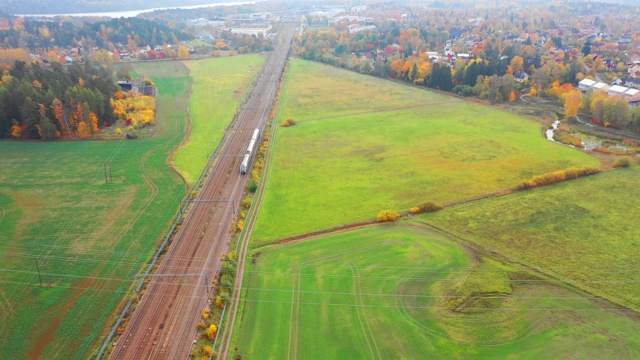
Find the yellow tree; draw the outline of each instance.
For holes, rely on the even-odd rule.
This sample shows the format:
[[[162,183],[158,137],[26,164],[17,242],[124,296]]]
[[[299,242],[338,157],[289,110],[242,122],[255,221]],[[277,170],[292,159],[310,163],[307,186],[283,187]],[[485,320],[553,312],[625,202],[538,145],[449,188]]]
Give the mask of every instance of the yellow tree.
[[[582,91],[575,89],[577,90],[572,90],[563,94],[564,105],[565,109],[565,118],[571,118],[576,117],[579,110],[582,104]]]
[[[79,137],[84,139],[92,137],[91,136],[91,134],[90,129],[87,123],[83,121],[79,122],[77,129]]]
[[[514,72],[522,72],[524,68],[524,59],[520,56],[514,56],[510,63],[510,66]]]
[[[589,97],[590,102],[589,109],[593,117],[600,121],[604,119],[604,110],[605,102],[607,95],[604,90],[598,90],[592,92]]]
[[[178,57],[181,59],[188,59],[189,57],[189,52],[188,48],[183,45],[179,45],[178,50]]]
[[[426,78],[431,72],[431,63],[428,61],[422,61],[419,67],[419,77],[422,79]]]
[[[97,116],[94,112],[90,112],[89,115],[89,116],[91,123],[91,130],[92,134],[95,134],[99,132],[99,120]]]

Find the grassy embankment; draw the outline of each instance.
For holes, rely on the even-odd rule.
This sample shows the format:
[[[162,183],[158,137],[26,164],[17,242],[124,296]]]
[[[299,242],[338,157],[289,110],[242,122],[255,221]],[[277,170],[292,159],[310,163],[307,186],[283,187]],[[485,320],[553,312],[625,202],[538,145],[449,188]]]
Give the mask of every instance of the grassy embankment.
[[[568,283],[624,305],[640,311],[640,228],[637,223],[640,216],[640,199],[636,195],[640,186],[640,167],[631,167],[551,186],[467,204],[444,210],[438,213],[420,216],[422,220],[457,236],[465,241],[513,260],[547,272]]]
[[[235,336],[235,346],[242,358],[254,358],[257,354],[266,359],[300,358],[319,359],[369,358],[381,359],[396,358],[508,358],[529,359],[550,358],[589,358],[598,353],[611,360],[640,357],[640,323],[616,312],[604,310],[598,301],[534,277],[511,266],[484,257],[474,262],[467,251],[441,235],[424,229],[402,226],[377,226],[296,243],[253,250],[253,264],[246,282],[244,307]]]
[[[419,203],[431,200],[447,203],[514,186],[531,176],[572,167],[598,166],[599,162],[589,155],[545,140],[541,134],[540,124],[507,112],[431,92],[306,61],[294,59],[284,94],[281,121],[291,117],[300,122],[295,126],[279,129],[275,143],[272,167],[263,204],[254,233],[253,247],[269,243],[279,238],[308,232],[375,217],[379,210],[405,210]]]
[[[153,79],[159,89],[157,130],[152,138],[135,141],[98,141],[45,143],[4,141],[0,143],[0,225],[0,251],[2,258],[0,290],[0,310],[4,315],[0,325],[0,352],[6,358],[83,358],[88,356],[120,300],[129,294],[133,274],[137,273],[153,254],[158,241],[166,232],[186,191],[185,182],[167,165],[167,159],[186,135],[189,95],[192,80],[186,67],[180,61],[137,64],[137,71]],[[198,77],[221,76],[214,68],[221,68],[233,74],[233,81],[217,82],[215,87],[205,89],[194,87],[194,101],[202,102],[202,91],[219,102],[219,107],[229,106],[232,115],[238,99],[232,95],[247,82],[251,72],[244,57],[237,57],[237,61],[216,67],[213,59],[198,64],[204,71],[194,71]],[[213,150],[225,127],[207,127],[191,104],[194,131],[210,139],[209,148]],[[203,169],[206,162],[184,155],[185,173],[197,177],[196,171]],[[111,161],[113,182],[105,185],[102,165],[106,161]],[[52,287],[40,287],[35,260],[38,256],[40,268],[45,284],[51,279]],[[217,111],[216,122],[227,114],[226,109]],[[185,144],[186,155],[198,141]],[[237,79],[244,72],[244,79]]]
[[[211,155],[219,143],[226,129],[234,115],[255,73],[261,68],[264,58],[258,55],[247,55],[186,62],[193,80],[192,93],[189,108],[189,112],[192,118],[190,135],[182,147],[175,154],[173,162],[191,186],[195,183],[198,179]]]

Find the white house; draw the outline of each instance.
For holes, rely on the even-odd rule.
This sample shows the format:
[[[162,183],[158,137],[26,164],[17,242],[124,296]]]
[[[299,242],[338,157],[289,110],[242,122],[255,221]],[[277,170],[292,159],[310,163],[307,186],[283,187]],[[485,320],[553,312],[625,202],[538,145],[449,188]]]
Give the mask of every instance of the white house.
[[[594,86],[597,82],[593,80],[589,79],[584,79],[580,81],[578,85],[579,90],[585,92]]]
[[[609,96],[617,95],[622,96],[623,96],[625,92],[629,90],[628,88],[618,85],[614,85],[610,87],[609,88],[607,92]]]
[[[636,89],[628,89],[624,94],[625,100],[629,102],[636,102],[640,101],[640,90]]]

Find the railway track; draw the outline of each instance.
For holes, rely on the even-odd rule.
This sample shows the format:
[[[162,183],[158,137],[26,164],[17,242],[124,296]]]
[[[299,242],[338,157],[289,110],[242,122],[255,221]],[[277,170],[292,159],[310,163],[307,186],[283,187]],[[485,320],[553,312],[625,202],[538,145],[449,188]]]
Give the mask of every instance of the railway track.
[[[243,154],[255,128],[259,128],[262,135],[273,103],[295,31],[294,25],[285,24],[278,36],[275,49],[269,56],[250,93],[220,146],[210,168],[209,173],[193,202],[189,211],[130,318],[111,355],[112,359],[187,359],[197,336],[197,326],[203,309],[209,302],[208,290],[211,284],[206,279],[212,279],[219,269],[221,256],[229,251],[228,246],[230,235],[229,230],[242,197],[248,177],[240,175],[239,169]]]

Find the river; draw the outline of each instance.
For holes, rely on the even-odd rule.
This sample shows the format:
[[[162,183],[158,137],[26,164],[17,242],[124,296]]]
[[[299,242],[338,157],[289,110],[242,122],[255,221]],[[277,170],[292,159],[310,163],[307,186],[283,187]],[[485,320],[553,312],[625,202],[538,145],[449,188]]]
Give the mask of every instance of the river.
[[[183,6],[156,8],[136,10],[109,12],[78,13],[56,14],[17,14],[14,16],[29,17],[51,17],[62,16],[85,17],[101,17],[118,18],[123,17],[127,18],[131,17],[135,17],[143,13],[150,12],[157,10],[182,9],[193,9],[218,6],[231,6],[238,5],[255,4],[257,1],[240,1],[236,2],[213,3],[201,5]]]

